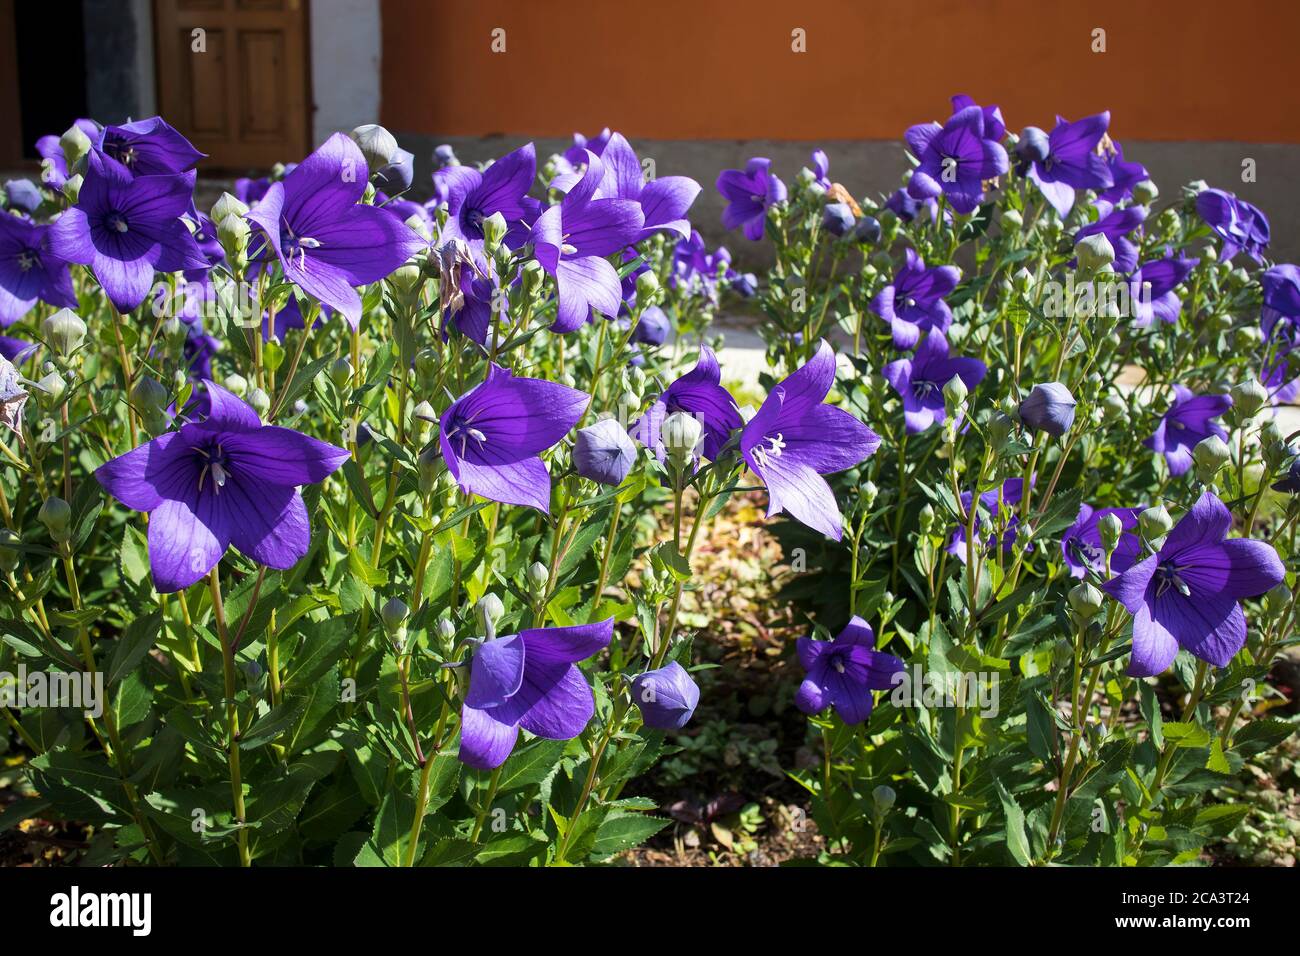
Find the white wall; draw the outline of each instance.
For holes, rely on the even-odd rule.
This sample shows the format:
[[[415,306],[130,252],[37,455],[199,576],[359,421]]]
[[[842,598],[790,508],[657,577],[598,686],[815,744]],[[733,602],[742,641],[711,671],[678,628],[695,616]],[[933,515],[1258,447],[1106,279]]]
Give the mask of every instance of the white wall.
[[[319,144],[335,131],[348,131],[360,124],[379,122],[380,92],[381,41],[379,0],[311,0],[310,19],[312,99],[316,108],[313,118],[313,142]]]

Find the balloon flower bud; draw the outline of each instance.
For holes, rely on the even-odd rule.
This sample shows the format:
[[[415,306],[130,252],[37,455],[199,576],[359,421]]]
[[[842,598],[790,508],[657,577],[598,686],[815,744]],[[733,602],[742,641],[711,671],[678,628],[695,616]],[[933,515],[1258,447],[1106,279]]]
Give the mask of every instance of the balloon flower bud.
[[[658,669],[645,672],[633,678],[631,689],[632,698],[640,710],[643,722],[647,727],[664,730],[680,730],[690,719],[699,701],[700,691],[698,686],[682,666],[674,661]]]
[[[63,498],[51,497],[45,500],[38,512],[38,518],[46,527],[52,539],[57,543],[63,543],[69,541],[72,533],[70,527],[72,516],[70,505]]]
[[[616,486],[622,483],[635,463],[636,457],[636,447],[621,424],[613,418],[607,418],[579,430],[576,435],[573,453],[573,464],[578,475],[604,485]]]
[[[1043,431],[1054,437],[1060,437],[1067,433],[1074,423],[1076,402],[1069,390],[1058,381],[1035,385],[1028,396],[1020,403],[1018,411],[1022,423],[1031,430]]]
[[[1095,616],[1102,608],[1104,599],[1102,592],[1092,584],[1085,581],[1074,586],[1068,593],[1068,599],[1071,609],[1077,617],[1083,620],[1088,620]]]
[[[1211,435],[1198,443],[1193,449],[1192,455],[1196,468],[1198,479],[1207,485],[1212,482],[1220,469],[1230,460],[1230,450],[1226,443],[1216,435]]]
[[[1074,247],[1079,270],[1087,275],[1093,275],[1104,270],[1114,262],[1115,252],[1110,240],[1103,233],[1097,233],[1085,237],[1079,240]]]
[[[703,428],[701,422],[691,414],[684,412],[675,412],[666,418],[661,427],[661,439],[668,457],[680,466],[691,463],[695,458],[703,437]]]
[[[62,356],[66,357],[77,350],[84,340],[87,333],[86,323],[75,313],[67,308],[61,308],[42,322],[42,333],[47,343]]]

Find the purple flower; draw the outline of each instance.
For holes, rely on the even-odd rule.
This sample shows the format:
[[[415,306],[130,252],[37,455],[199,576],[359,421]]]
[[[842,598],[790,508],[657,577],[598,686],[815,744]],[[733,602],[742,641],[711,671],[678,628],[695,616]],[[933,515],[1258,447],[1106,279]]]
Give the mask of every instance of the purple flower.
[[[594,714],[594,696],[577,664],[608,646],[612,638],[613,619],[581,626],[527,629],[518,634],[484,641],[474,652],[468,689],[463,703],[459,760],[479,770],[492,770],[504,763],[517,741],[520,726],[539,737],[561,740],[578,736]]]
[[[7,336],[0,336],[0,355],[15,365],[21,365],[39,352],[40,347],[37,343],[33,343],[20,339]]]
[[[286,279],[343,315],[354,328],[359,325],[363,304],[355,288],[385,278],[427,244],[392,211],[358,203],[365,193],[367,164],[359,148],[347,135],[337,132],[282,180],[273,184],[247,218],[261,228],[280,262]]]
[[[698,704],[700,693],[699,687],[680,664],[674,661],[663,667],[637,675],[631,682],[632,697],[639,709],[645,726],[662,730],[680,730],[688,723]]]
[[[26,315],[38,300],[58,307],[77,308],[77,302],[67,263],[56,257],[50,249],[51,226],[35,224],[14,215],[0,212],[0,326],[7,327]]]
[[[749,160],[743,171],[733,169],[723,170],[716,182],[716,188],[728,202],[722,217],[723,226],[729,230],[743,226],[744,235],[751,241],[759,241],[763,237],[767,212],[771,207],[786,200],[788,193],[785,184],[769,171],[771,159],[757,157]]]
[[[458,272],[461,297],[452,299],[444,311],[444,317],[451,320],[459,331],[481,346],[486,347],[494,318],[504,327],[508,325],[507,299],[498,280],[495,262],[482,254],[481,249],[469,252],[470,259],[463,263]],[[449,245],[445,242],[439,251],[448,251]]]
[[[976,107],[981,109],[984,125],[984,133],[990,140],[1001,141],[1006,133],[1006,126],[999,106],[978,107],[973,98],[964,94],[958,94],[951,97],[952,111],[954,115],[969,107]]]
[[[1227,507],[1208,490],[1174,527],[1158,551],[1101,586],[1133,615],[1133,646],[1128,675],[1138,677],[1154,676],[1169,668],[1181,647],[1201,660],[1218,667],[1226,667],[1246,641],[1246,623],[1239,599],[1261,596],[1283,580],[1285,570],[1272,545],[1252,539],[1225,539],[1233,521]]]
[[[915,219],[921,204],[907,193],[905,189],[901,188],[894,191],[885,202],[885,207],[895,213],[900,221],[908,223]],[[935,202],[933,199],[927,202]]]
[[[768,518],[784,510],[797,520],[835,540],[841,540],[843,519],[831,489],[822,476],[854,467],[877,451],[881,438],[847,411],[823,403],[835,382],[835,356],[829,344],[822,340],[811,360],[774,387],[754,417],[746,424],[740,439],[740,450],[749,468],[766,484],[769,495]]]
[[[697,416],[704,433],[702,452],[705,458],[715,459],[734,431],[741,427],[743,422],[735,401],[727,390],[721,386],[721,371],[715,354],[708,346],[701,346],[697,363],[692,370],[674,381],[629,430],[633,437],[653,450],[660,461],[664,460],[665,452],[660,433],[664,419],[673,413],[684,412]]]
[[[1297,334],[1300,323],[1300,268],[1291,264],[1279,264],[1268,269],[1260,276],[1263,298],[1263,306],[1261,312],[1261,326],[1266,338],[1271,340],[1276,332],[1283,333],[1285,348],[1290,349],[1297,344]]]
[[[456,400],[441,415],[440,446],[447,467],[463,491],[506,504],[531,506],[549,513],[551,481],[549,473],[539,454],[559,442],[583,416],[590,397],[586,393],[560,384],[537,379],[514,377],[511,371],[491,363],[486,380]]]
[[[983,363],[974,358],[950,357],[948,341],[939,329],[934,329],[926,335],[912,358],[898,359],[882,368],[882,375],[902,398],[907,433],[914,434],[923,432],[937,422],[941,424],[947,419],[943,390],[945,385],[954,377],[959,377],[969,390],[973,390],[986,374],[987,369]]]
[[[855,221],[852,211],[846,203],[837,202],[825,205],[823,209],[822,226],[829,234],[839,238],[847,234],[853,229]]]
[[[919,162],[909,181],[908,192],[915,199],[937,198],[943,192],[955,211],[962,214],[972,213],[984,198],[984,183],[1008,172],[1007,153],[997,139],[986,134],[983,109],[972,104],[957,111],[942,127],[937,123],[918,124],[907,131],[905,137],[909,149]]]
[[[207,155],[198,151],[187,138],[168,124],[160,116],[121,125],[105,127],[96,141],[97,147],[101,153],[124,166],[134,175],[160,175],[181,173],[192,169]]]
[[[1146,207],[1134,206],[1115,208],[1109,202],[1100,201],[1096,204],[1099,214],[1098,220],[1079,229],[1074,236],[1073,245],[1090,235],[1102,234],[1110,241],[1115,253],[1113,268],[1116,273],[1125,274],[1132,272],[1137,265],[1138,248],[1127,236],[1143,224],[1148,214]]]
[[[691,226],[685,215],[702,189],[695,180],[682,176],[659,177],[646,184],[642,164],[623,134],[613,133],[598,156],[601,162],[602,178],[593,198],[608,198],[632,201],[641,205],[645,225],[636,240],[644,239],[659,231],[675,233],[681,239],[690,238]],[[581,174],[577,171],[557,177],[551,184],[552,188],[568,192],[581,178]]]
[[[448,165],[434,172],[435,186],[440,192],[444,191],[448,217],[442,233],[442,238],[457,237],[479,246],[483,238],[482,221],[499,212],[508,225],[504,241],[508,248],[516,249],[528,241],[528,227],[535,221],[542,204],[527,196],[536,175],[536,158],[533,144],[529,143],[498,159],[482,172],[466,165]]]
[[[89,266],[118,313],[127,313],[141,304],[148,295],[156,272],[166,273],[191,269],[207,269],[208,263],[181,217],[191,207],[195,173],[133,176],[124,166],[91,151],[77,206],[64,212],[51,228],[50,249],[57,258]]]
[[[1257,207],[1220,189],[1205,189],[1196,198],[1196,211],[1211,229],[1222,241],[1221,259],[1227,262],[1243,251],[1257,262],[1262,262],[1262,253],[1270,242],[1270,226],[1268,220]]]
[[[626,430],[614,418],[606,418],[577,431],[572,458],[575,470],[578,475],[604,485],[616,486],[621,484],[635,463],[637,451]]]
[[[1114,186],[1113,174],[1106,159],[1098,151],[1109,126],[1109,113],[1105,112],[1073,122],[1058,118],[1057,124],[1048,136],[1048,151],[1044,158],[1034,160],[1028,175],[1037,185],[1042,194],[1064,220],[1075,203],[1076,190],[1104,190]]]
[[[1090,573],[1100,575],[1105,573],[1105,553],[1100,541],[1099,524],[1103,517],[1114,515],[1119,519],[1123,530],[1111,559],[1111,571],[1116,574],[1124,572],[1134,564],[1141,549],[1140,539],[1129,530],[1137,526],[1140,508],[1124,508],[1094,509],[1086,504],[1081,504],[1076,522],[1062,535],[1061,550],[1072,577],[1083,579]]]
[[[289,569],[309,551],[311,523],[298,486],[321,482],[347,459],[349,452],[287,428],[263,425],[252,408],[224,389],[206,380],[208,414],[202,421],[190,421],[101,466],[94,474],[106,490],[130,509],[149,512],[148,549],[156,590],[165,593],[184,589],[208,574],[231,544],[253,561],[277,569]]]
[[[658,306],[649,306],[640,314],[636,326],[632,329],[631,341],[652,346],[658,346],[663,344],[671,333],[672,329],[671,321],[665,312]]]
[[[832,641],[821,641],[808,637],[797,639],[797,654],[806,674],[795,696],[795,703],[805,714],[817,714],[832,705],[843,722],[850,725],[862,723],[869,717],[873,706],[873,692],[891,689],[904,669],[904,663],[894,655],[875,650],[876,637],[868,622],[855,615],[841,632]]]
[[[1004,481],[1000,489],[994,489],[980,494],[975,519],[976,536],[978,541],[984,520],[978,509],[979,505],[988,512],[992,521],[996,522],[1003,506],[1012,512],[1003,533],[1001,546],[1004,553],[1009,553],[1016,538],[1019,518],[1015,513],[1022,499],[1024,482],[1022,478],[1012,478]],[[967,562],[966,527],[958,523],[952,534],[945,550],[963,563]],[[974,502],[974,495],[969,490],[961,494],[961,507],[968,514]],[[996,547],[996,536],[991,533],[983,545],[988,552]],[[1031,479],[1031,488],[1033,483],[1034,475]]]
[[[870,309],[891,325],[895,349],[910,350],[916,346],[922,331],[938,330],[945,333],[952,321],[952,315],[944,297],[953,291],[961,276],[960,270],[954,265],[927,267],[915,250],[907,248],[906,261],[896,274],[892,283],[884,287],[871,301]]]
[[[1286,355],[1280,355],[1271,362],[1265,363],[1260,373],[1260,381],[1268,392],[1270,404],[1274,406],[1292,404],[1300,393],[1300,377],[1288,379],[1289,365]]]
[[[10,210],[17,210],[29,216],[35,213],[43,201],[43,196],[40,189],[32,181],[25,179],[7,180],[4,184],[5,202]]]
[[[556,281],[558,304],[553,330],[566,333],[581,327],[593,311],[610,318],[616,317],[622,304],[622,290],[617,271],[605,257],[635,243],[642,236],[644,217],[640,204],[631,200],[593,197],[604,175],[602,160],[589,152],[586,172],[558,204],[548,207],[537,219],[533,227],[534,256]]]
[[[1098,199],[1117,204],[1130,196],[1134,186],[1150,178],[1147,169],[1140,163],[1124,161],[1121,144],[1112,143],[1113,152],[1108,159],[1113,185],[1099,194]]]
[[[1018,414],[1023,425],[1030,430],[1041,430],[1054,437],[1060,437],[1067,433],[1074,423],[1076,402],[1066,386],[1058,382],[1036,384],[1029,394],[1019,405]]]
[[[1145,446],[1165,456],[1171,475],[1177,477],[1186,473],[1193,463],[1192,450],[1199,442],[1212,435],[1227,441],[1228,432],[1212,420],[1224,413],[1234,403],[1230,395],[1195,395],[1183,385],[1174,385],[1175,400],[1162,418],[1154,434],[1143,442]]]
[[[1143,263],[1131,276],[1130,282],[1133,324],[1138,327],[1148,327],[1155,318],[1170,324],[1176,324],[1181,308],[1181,299],[1172,291],[1185,280],[1200,260],[1172,254],[1164,258]]]
[[[829,189],[832,184],[829,178],[829,160],[825,151],[819,148],[814,150],[810,155],[811,169],[815,183],[825,189]]]

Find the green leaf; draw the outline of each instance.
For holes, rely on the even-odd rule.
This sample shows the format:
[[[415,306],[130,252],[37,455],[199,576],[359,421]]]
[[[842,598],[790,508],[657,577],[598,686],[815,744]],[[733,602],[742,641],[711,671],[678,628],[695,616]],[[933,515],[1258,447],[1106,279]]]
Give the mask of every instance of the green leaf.
[[[1187,748],[1195,748],[1207,746],[1210,741],[1210,734],[1208,730],[1194,723],[1174,722],[1166,722],[1163,726],[1163,732],[1166,740],[1173,743],[1178,747]]]
[[[539,783],[556,767],[568,741],[558,741],[541,738],[530,745],[515,751],[502,767],[497,790],[498,795]]]
[[[611,810],[599,827],[590,855],[596,859],[605,859],[618,853],[639,845],[671,823],[669,819],[620,810]]]
[[[240,750],[251,750],[262,746],[276,739],[295,726],[307,704],[306,698],[297,697],[286,700],[259,719],[240,738]]]
[[[1032,861],[1029,845],[1025,829],[1025,817],[1022,809],[1000,781],[996,781],[995,785],[1003,810],[1006,823],[1006,845],[1013,859],[1021,866],[1028,866]]]
[[[161,632],[161,613],[156,611],[141,618],[137,618],[131,622],[116,643],[107,670],[107,686],[111,688],[127,674],[135,670],[150,649]]]

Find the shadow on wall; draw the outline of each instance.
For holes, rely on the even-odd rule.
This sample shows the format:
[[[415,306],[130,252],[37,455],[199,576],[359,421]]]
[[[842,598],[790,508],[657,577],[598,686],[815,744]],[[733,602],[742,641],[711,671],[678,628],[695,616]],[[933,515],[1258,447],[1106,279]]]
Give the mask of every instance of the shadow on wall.
[[[774,172],[789,183],[809,161],[811,150],[820,147],[830,156],[830,179],[843,184],[856,197],[880,198],[897,189],[908,166],[901,141],[843,141],[813,142],[640,140],[632,143],[641,159],[653,158],[658,175],[688,175],[704,187],[689,216],[709,245],[726,244],[738,264],[752,270],[765,268],[772,260],[769,243],[751,243],[740,232],[727,233],[720,222],[724,202],[713,186],[720,170],[741,167],[753,155],[772,158]],[[1160,190],[1156,211],[1180,201],[1181,187],[1197,179],[1234,193],[1261,208],[1271,221],[1272,241],[1268,254],[1275,261],[1300,261],[1300,146],[1217,142],[1150,142],[1123,140],[1125,159],[1143,163]],[[416,155],[415,198],[427,198],[431,190],[432,151],[440,143],[450,143],[463,163],[475,163],[498,157],[530,140],[528,136],[438,137],[396,132],[401,145]],[[534,138],[540,165],[549,156],[570,147],[571,140]],[[1242,182],[1244,159],[1255,160],[1255,182]]]

